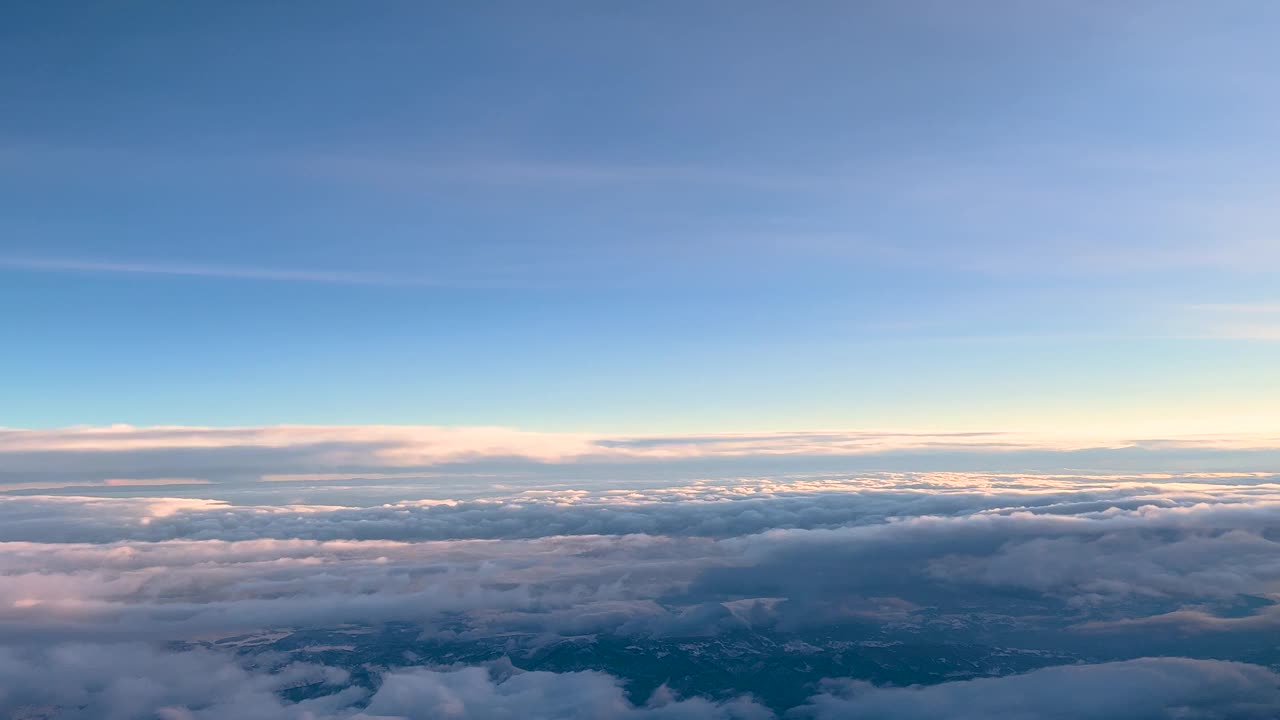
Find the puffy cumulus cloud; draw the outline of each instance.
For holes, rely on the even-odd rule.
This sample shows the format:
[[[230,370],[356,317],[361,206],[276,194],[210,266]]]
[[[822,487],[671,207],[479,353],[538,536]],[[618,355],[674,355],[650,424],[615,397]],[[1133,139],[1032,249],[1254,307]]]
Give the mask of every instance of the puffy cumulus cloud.
[[[0,540],[59,542],[161,541],[171,539],[245,540],[267,538],[400,540],[405,541],[463,539],[525,539],[558,535],[619,534],[637,533],[728,538],[778,528],[835,527],[856,522],[877,522],[898,514],[951,513],[985,509],[994,499],[982,496],[932,496],[923,492],[895,493],[854,492],[778,498],[740,497],[716,501],[657,501],[622,497],[593,502],[579,498],[541,497],[449,502],[398,502],[368,507],[234,505],[220,501],[135,499],[25,498],[0,499]]]
[[[1025,511],[1066,516],[1105,510],[1132,510],[1142,507],[1190,507],[1203,502],[1219,506],[1280,501],[1280,487],[1273,476],[1054,476],[957,473],[879,473],[851,477],[743,478],[729,482],[708,480],[672,487],[490,491],[487,498],[405,500],[355,507],[338,504],[342,493],[317,494],[316,500],[336,504],[248,504],[200,498],[35,496],[0,497],[0,540],[55,542],[109,542],[125,540],[209,539],[238,540],[265,538],[420,540],[471,539],[515,539],[565,535],[637,533],[713,537],[747,535],[780,528],[809,529],[882,522],[895,517]]]
[[[794,628],[847,619],[906,625],[933,615],[1013,614],[1000,594],[1014,592],[1033,599],[1034,612],[1050,612],[1085,629],[1123,628],[1141,620],[1226,631],[1268,623],[1275,614],[1262,606],[1228,622],[1214,607],[1248,595],[1270,600],[1280,584],[1280,488],[1267,478],[1112,478],[975,476],[948,474],[705,483],[648,490],[554,491],[462,502],[409,502],[362,508],[331,506],[237,506],[221,501],[145,498],[11,498],[0,500],[0,537],[19,538],[0,544],[0,633],[177,636],[242,629],[398,620],[428,623],[441,616],[465,616],[477,632],[672,634],[711,634],[743,627]]]
[[[0,713],[6,717],[57,720],[228,720],[437,720],[492,720],[526,718],[533,720],[771,720],[776,714],[747,695],[718,700],[701,697],[678,698],[663,685],[640,705],[629,700],[618,677],[599,671],[554,672],[517,670],[504,660],[489,665],[436,668],[421,666],[376,670],[372,689],[353,683],[349,673],[333,667],[255,656],[252,660],[205,650],[170,652],[139,644],[96,645],[80,643],[41,648],[0,648]],[[1233,662],[1179,658],[1143,658],[1121,662],[1050,667],[1018,675],[906,687],[877,686],[848,678],[823,680],[808,701],[785,713],[785,717],[810,720],[968,718],[1142,720],[1193,718],[1231,720],[1270,719],[1280,705],[1280,675],[1265,667]]]
[[[96,645],[80,643],[41,649],[0,649],[0,715],[55,720],[230,720],[436,720],[440,718],[491,720],[526,718],[533,720],[594,720],[600,718],[646,720],[767,720],[775,715],[746,696],[718,702],[702,698],[680,699],[660,688],[645,706],[628,702],[619,679],[601,672],[523,672],[505,664],[444,669],[404,668],[382,672],[376,692],[351,684],[347,671],[316,664],[264,662],[259,656],[250,664],[223,653],[207,651],[164,652],[141,644]],[[310,698],[294,702],[285,698],[288,690]]]
[[[779,619],[791,626],[810,626],[856,618],[889,618],[882,611],[867,609],[870,598],[892,597],[959,621],[981,615],[1000,614],[1010,621],[1050,613],[1058,620],[1094,630],[1132,625],[1153,612],[1159,615],[1148,622],[1224,631],[1269,625],[1277,616],[1271,604],[1280,598],[1280,504],[1270,501],[1141,505],[1132,509],[1092,509],[1076,514],[1007,510],[946,517],[922,516],[833,529],[779,530],[719,542],[742,562],[707,569],[690,588],[690,595],[722,599],[783,594],[788,600],[777,607]],[[1238,605],[1247,596],[1264,605],[1242,618],[1223,619],[1214,607]],[[922,622],[929,613],[909,613],[906,621]]]
[[[428,543],[354,541],[257,540],[231,543],[219,541],[180,541],[94,545],[0,543],[0,637],[147,637],[180,638],[272,627],[301,627],[400,620],[426,623],[441,616],[464,614],[489,627],[536,626],[543,632],[623,621],[653,614],[652,600],[687,586],[705,567],[732,561],[711,540],[676,542],[668,538],[632,535],[548,538],[526,541],[463,541]]]
[[[746,696],[718,703],[704,698],[677,699],[660,689],[646,706],[636,707],[627,700],[618,679],[601,672],[518,672],[501,679],[485,668],[472,667],[443,672],[424,669],[413,669],[388,674],[365,711],[366,715],[421,720],[440,718],[471,720],[534,718],[541,720],[593,720],[600,718],[649,720],[766,720],[776,716]]]
[[[1171,720],[1187,718],[1202,720],[1261,720],[1274,718],[1280,705],[1280,675],[1264,667],[1232,662],[1178,658],[1144,658],[1121,662],[1045,668],[1025,674],[902,688],[877,688],[865,683],[845,680],[826,683],[826,692],[811,699],[807,706],[791,712],[790,717],[817,720],[865,719],[922,720],[986,720],[993,717],[1011,720],[1078,720]]]
[[[1162,452],[1187,464],[1186,452],[1201,453],[1198,462],[1225,453],[1266,452],[1273,460],[1280,448],[1280,436],[1259,433],[1147,438],[1000,432],[934,432],[840,431],[668,436],[610,436],[595,434],[530,432],[505,428],[408,426],[275,426],[231,428],[110,426],[38,430],[0,429],[0,483],[15,486],[92,483],[111,478],[152,479],[191,477],[224,481],[295,475],[398,475],[408,470],[502,461],[527,465],[597,463],[665,463],[738,458],[760,461],[770,458],[883,457],[912,452],[917,455],[956,454],[986,458],[1015,454],[1026,458],[1041,453],[1040,462],[1060,467],[1097,452],[1132,451],[1149,463]]]
[[[666,487],[571,487],[357,506],[338,504],[251,505],[201,498],[6,497],[0,503],[0,639],[0,708],[32,715],[54,705],[73,718],[112,717],[89,710],[118,700],[124,717],[198,718],[515,717],[768,718],[755,700],[723,700],[745,690],[724,677],[680,700],[662,691],[646,702],[620,689],[628,668],[678,652],[697,659],[698,674],[731,659],[792,684],[786,701],[756,689],[778,711],[804,701],[819,678],[899,667],[959,658],[930,670],[929,682],[994,674],[1006,678],[906,689],[833,682],[799,711],[818,718],[948,716],[1045,717],[1032,700],[1074,683],[1081,695],[1148,713],[1123,717],[1241,717],[1276,700],[1265,693],[1269,670],[1223,662],[1142,660],[1010,674],[1083,657],[1095,662],[1158,655],[1274,661],[1274,648],[1264,631],[1280,623],[1280,485],[1265,475],[1184,474],[1030,475],[951,473],[883,473],[866,475],[707,480]],[[316,659],[304,646],[340,644],[361,661],[348,669],[380,678],[357,687],[320,665],[289,662],[288,657]],[[464,646],[459,662],[472,665],[502,655],[541,672],[412,666]],[[243,651],[243,658],[212,652],[164,653],[142,646],[99,645],[124,639],[181,640]],[[240,647],[224,642],[229,635],[275,629],[282,639]],[[1112,705],[1078,705],[1064,717],[1107,717]],[[362,625],[372,639],[334,637],[345,624]],[[1200,630],[1193,643],[1185,633],[1149,633],[1151,627]],[[563,666],[537,665],[572,644]],[[407,639],[380,625],[391,620],[409,624]],[[168,681],[170,667],[201,680]],[[814,668],[843,654],[834,673]],[[41,676],[79,679],[56,687]]]
[[[1280,580],[1280,545],[1267,534],[1280,523],[1280,506],[1258,507],[1249,519],[1256,527],[1235,529],[1228,523],[1207,522],[1197,530],[1180,523],[1161,538],[1139,530],[1107,531],[1100,535],[1025,538],[1008,542],[991,555],[946,554],[930,563],[929,571],[937,577],[1047,593],[1066,593],[1082,602],[1097,602],[1108,596],[1199,597],[1228,597],[1267,590]],[[1162,530],[1160,520],[1153,518],[1151,531]]]
[[[158,718],[162,720],[312,720],[319,713],[350,705],[367,695],[363,689],[348,687],[349,673],[339,669],[302,663],[285,663],[268,671],[245,668],[226,655],[208,651],[174,653],[160,651],[141,644],[103,645],[76,643],[42,649],[0,648],[0,716],[42,718],[61,720],[135,720],[139,718]],[[310,686],[328,692],[329,697],[313,702],[287,703],[279,693],[285,689]]]

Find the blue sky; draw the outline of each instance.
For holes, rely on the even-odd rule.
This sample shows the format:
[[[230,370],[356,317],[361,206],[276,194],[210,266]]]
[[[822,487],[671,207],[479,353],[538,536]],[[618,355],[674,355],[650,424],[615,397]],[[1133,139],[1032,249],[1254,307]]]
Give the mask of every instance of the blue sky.
[[[1280,396],[1280,240],[1276,239],[1280,51],[1272,42],[1280,7],[1268,2],[920,3],[363,3],[27,4],[0,31],[0,237],[0,427],[132,424],[410,423],[669,433],[831,427],[1080,427],[1103,422],[1250,430],[1274,420]]]

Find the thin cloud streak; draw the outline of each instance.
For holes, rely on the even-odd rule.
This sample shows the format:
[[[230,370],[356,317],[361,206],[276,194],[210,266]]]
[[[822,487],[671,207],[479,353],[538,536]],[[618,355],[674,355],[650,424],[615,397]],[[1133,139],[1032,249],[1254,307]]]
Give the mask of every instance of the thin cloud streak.
[[[506,461],[542,464],[609,462],[662,462],[723,458],[867,456],[903,452],[944,452],[993,455],[1022,452],[1069,452],[1101,449],[1176,450],[1268,450],[1280,448],[1280,437],[1273,432],[1118,434],[1097,430],[1087,433],[985,432],[908,432],[889,430],[827,430],[823,431],[629,436],[591,433],[541,432],[499,427],[452,427],[397,425],[200,427],[178,426],[141,427],[119,425],[38,430],[0,429],[0,457],[9,460],[11,471],[50,469],[57,458],[79,467],[87,463],[101,472],[123,473],[106,477],[148,477],[129,460],[154,462],[157,477],[169,477],[176,462],[199,477],[205,470],[191,464],[201,461],[221,467],[227,462],[255,475],[316,477],[315,473],[359,474],[373,472],[387,478],[441,464]]]
[[[1204,303],[1185,306],[1183,312],[1193,317],[1202,328],[1202,339],[1273,341],[1280,340],[1280,302],[1246,302],[1242,303]]]
[[[95,260],[0,256],[0,268],[19,271],[38,272],[74,272],[116,274],[162,275],[247,280],[279,281],[372,286],[432,286],[437,284],[427,278],[351,272],[176,263],[125,262]]]

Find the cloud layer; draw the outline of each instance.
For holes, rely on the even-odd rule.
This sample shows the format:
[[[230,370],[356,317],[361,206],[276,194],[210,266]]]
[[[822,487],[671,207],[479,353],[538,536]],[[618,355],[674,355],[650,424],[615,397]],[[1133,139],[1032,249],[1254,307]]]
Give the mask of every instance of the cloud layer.
[[[57,717],[72,720],[127,720],[144,716],[167,720],[404,720],[534,718],[542,720],[594,720],[602,718],[645,720],[772,720],[779,716],[746,695],[719,701],[697,698],[678,699],[663,686],[641,705],[626,699],[620,679],[600,672],[522,672],[505,663],[450,669],[410,668],[383,672],[376,692],[348,686],[349,674],[339,668],[285,661],[270,667],[247,667],[222,654],[205,651],[163,653],[137,645],[59,645],[27,654],[0,650],[0,673],[16,683],[0,689],[0,710],[15,718]],[[1143,658],[1129,661],[1044,669],[1007,677],[942,683],[926,687],[884,688],[853,680],[828,680],[808,702],[784,715],[797,720],[952,718],[962,720],[1001,717],[1015,720],[1089,718],[1108,720],[1199,718],[1206,720],[1271,719],[1280,703],[1280,674],[1252,664],[1178,658]],[[315,696],[293,702],[282,695],[302,688]]]
[[[267,485],[306,488],[317,500],[303,504],[262,503],[252,490],[237,498],[14,495],[0,497],[0,698],[0,708],[20,717],[302,718],[417,717],[673,718],[862,717],[1262,717],[1277,706],[1276,653],[1267,639],[1280,623],[1280,482],[1265,473],[1026,474],[949,472],[702,479],[673,485],[592,484],[532,490],[489,484],[465,497],[353,504],[350,480],[323,478]]]
[[[1017,720],[1038,720],[1080,718],[1126,720],[1169,718],[1237,719],[1241,720],[1271,718],[1280,704],[1280,675],[1266,668],[1238,663],[1170,658],[1145,658],[1136,660],[1093,665],[1047,668],[1022,675],[947,683],[925,687],[877,688],[855,682],[828,682],[827,690],[793,715],[821,720],[843,718],[911,720],[951,719],[956,720],[984,720],[995,717]]]
[[[1140,458],[1150,471],[1161,459],[1176,459],[1181,471],[1213,464],[1215,470],[1270,469],[1266,462],[1280,456],[1280,436],[1268,433],[1149,437],[998,432],[946,432],[840,431],[626,437],[575,433],[550,433],[478,427],[382,426],[277,426],[232,428],[111,426],[41,430],[0,429],[0,488],[72,486],[124,478],[136,482],[162,479],[256,481],[264,477],[326,475],[342,477],[381,476],[485,466],[539,471],[546,466],[706,463],[750,459],[753,463],[828,458],[860,458],[882,466],[893,465],[896,458],[969,458],[962,464],[971,466],[975,459],[988,470],[1012,461],[1026,467],[1130,466]]]

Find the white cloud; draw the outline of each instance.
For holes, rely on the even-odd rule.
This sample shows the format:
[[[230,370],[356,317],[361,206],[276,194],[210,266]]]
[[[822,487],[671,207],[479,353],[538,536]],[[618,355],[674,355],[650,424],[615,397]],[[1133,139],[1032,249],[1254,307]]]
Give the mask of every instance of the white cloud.
[[[358,689],[342,692],[350,676],[343,670],[307,664],[286,664],[272,672],[246,670],[226,655],[204,651],[169,653],[138,644],[104,645],[77,643],[36,650],[0,648],[0,715],[7,717],[42,717],[60,720],[135,720],[139,718],[159,718],[163,720],[309,720],[311,709],[325,709],[325,703],[288,704],[276,694],[282,689],[317,682],[340,694],[335,698],[343,708],[366,694]]]
[[[348,285],[434,285],[428,278],[418,278],[380,274],[338,271],[311,270],[183,263],[110,261],[106,260],[36,257],[27,256],[0,256],[0,268],[38,272],[61,272],[162,275],[248,280],[285,281]]]
[[[154,717],[163,720],[433,720],[448,718],[459,720],[595,720],[605,718],[648,720],[767,720],[775,715],[747,697],[718,702],[701,698],[679,699],[660,692],[646,705],[636,706],[626,699],[619,679],[600,672],[521,672],[509,666],[446,669],[406,668],[383,673],[380,688],[369,697],[368,691],[348,685],[348,672],[319,664],[241,665],[233,656],[209,651],[165,652],[140,644],[76,644],[31,650],[0,649],[0,712],[6,717],[43,717],[58,720],[131,720]],[[301,702],[285,701],[278,692],[300,686],[318,687],[323,694]]]
[[[767,720],[775,715],[746,697],[719,703],[701,698],[681,700],[658,696],[655,702],[643,707],[634,706],[625,698],[619,680],[606,674],[595,672],[552,673],[548,672],[519,672],[497,682],[487,669],[474,667],[446,672],[417,669],[389,674],[367,708],[367,714],[417,720],[444,718],[475,720],[533,718],[540,720],[593,720],[600,718],[647,720]]]
[[[408,502],[371,506],[243,506],[203,499],[23,497],[0,498],[0,575],[0,622],[25,636],[44,634],[141,633],[167,638],[265,627],[401,620],[425,622],[448,613],[460,614],[491,630],[673,632],[703,616],[701,633],[760,621],[821,622],[833,611],[912,621],[916,608],[943,603],[939,589],[966,588],[982,604],[994,590],[1027,591],[1074,614],[1070,620],[1085,628],[1095,607],[1119,608],[1131,619],[1151,614],[1128,606],[1142,597],[1187,605],[1230,601],[1240,595],[1267,596],[1280,581],[1275,529],[1280,526],[1280,487],[1265,477],[1087,478],[949,474],[885,475],[862,479],[761,479],[652,489],[524,493],[469,501]],[[753,607],[750,622],[733,610],[741,600]],[[750,605],[761,598],[775,598],[767,607]],[[702,606],[723,608],[704,618]]]
[[[107,650],[56,651],[90,666],[84,690],[29,682],[26,667],[50,667],[31,647],[62,648],[68,639],[90,648],[115,640],[207,641],[239,634],[409,622],[421,641],[493,642],[512,657],[573,638],[604,636],[638,642],[722,641],[745,634],[767,638],[821,634],[830,627],[863,627],[864,650],[937,637],[968,646],[1017,641],[1039,662],[1070,660],[1066,648],[1097,645],[1100,661],[1170,653],[1196,655],[1197,646],[1148,628],[1194,630],[1246,646],[1276,624],[1280,582],[1280,487],[1270,475],[1134,473],[1090,476],[951,473],[883,473],[861,477],[749,478],[650,488],[561,488],[484,497],[378,504],[243,505],[204,498],[5,497],[0,503],[0,649],[0,687],[22,689],[0,697],[0,708],[57,704],[91,709],[114,693],[132,693],[167,718],[303,718],[301,706],[283,701],[277,678],[246,679],[237,660],[219,671],[199,652],[172,664],[248,687],[242,695],[168,683],[152,648],[110,663]],[[616,678],[602,673],[498,676],[453,668],[393,668],[365,713],[395,716],[454,708],[458,717],[493,717],[535,706],[552,719],[587,707],[601,716],[749,718],[756,704],[688,699],[635,706],[619,695]],[[971,695],[1006,695],[1007,705],[973,707],[1039,718],[1020,688],[1074,684],[1099,695],[1104,672],[1066,668],[1059,674],[1019,676],[1004,685],[950,683],[912,691],[835,685],[808,707],[820,717],[904,716],[941,702],[966,707]],[[1112,663],[1113,677],[1158,678],[1132,691],[1132,702],[1159,718],[1183,708],[1249,718],[1224,687],[1263,700],[1257,668],[1188,660],[1182,665]],[[345,718],[358,711],[345,700],[329,707],[309,706],[315,718]],[[280,652],[236,647],[275,670],[287,664]],[[1186,690],[1169,708],[1158,704],[1166,680]],[[134,687],[131,672],[167,685]],[[574,692],[582,700],[571,707],[559,699]],[[965,673],[996,672],[975,663]]]
[[[1008,456],[1061,467],[1091,453],[1114,461],[1124,452],[1139,453],[1147,463],[1156,462],[1160,453],[1197,452],[1209,459],[1233,452],[1280,451],[1280,437],[1273,432],[1107,437],[1086,433],[831,431],[652,436],[614,436],[584,433],[546,433],[503,428],[408,426],[280,426],[221,428],[197,427],[137,427],[122,425],[41,430],[0,429],[0,483],[65,482],[73,485],[122,477],[143,481],[181,476],[218,480],[279,479],[283,476],[395,478],[449,465],[465,474],[483,474],[485,463],[536,469],[547,464],[632,463],[650,464],[707,461],[836,458],[890,459],[910,453],[919,458],[965,457],[991,465]],[[1217,460],[1217,464],[1241,465],[1237,460]]]
[[[864,683],[846,681],[829,683],[827,692],[812,699],[808,707],[794,712],[794,716],[825,720],[856,718],[863,720],[933,720],[940,717],[952,720],[1040,720],[1088,718],[1092,720],[1112,720],[1197,718],[1201,720],[1267,720],[1280,705],[1280,676],[1269,668],[1239,663],[1178,658],[1145,658],[1122,662],[1047,668],[1020,675],[904,688],[877,688]]]

